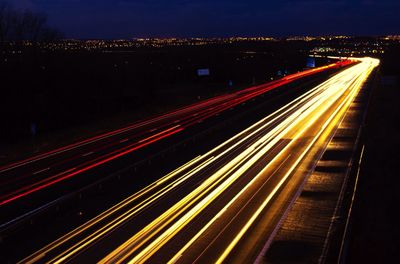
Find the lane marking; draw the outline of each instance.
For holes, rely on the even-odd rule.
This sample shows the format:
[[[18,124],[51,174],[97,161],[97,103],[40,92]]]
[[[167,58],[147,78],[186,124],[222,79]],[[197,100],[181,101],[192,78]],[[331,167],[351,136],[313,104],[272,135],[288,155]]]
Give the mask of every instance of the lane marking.
[[[36,175],[46,171],[50,170],[50,167],[47,168],[39,171],[34,172],[33,175]]]

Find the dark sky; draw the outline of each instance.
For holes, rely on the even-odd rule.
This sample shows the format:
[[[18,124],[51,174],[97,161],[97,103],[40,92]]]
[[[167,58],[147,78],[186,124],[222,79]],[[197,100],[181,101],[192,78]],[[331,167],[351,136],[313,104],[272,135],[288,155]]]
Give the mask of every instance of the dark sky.
[[[7,0],[18,8],[28,8],[48,14],[49,23],[64,32],[66,37],[73,38],[122,38],[145,37],[202,37],[225,36],[275,36],[345,34],[350,35],[373,35],[400,34],[400,0],[278,0],[274,1],[262,0]]]

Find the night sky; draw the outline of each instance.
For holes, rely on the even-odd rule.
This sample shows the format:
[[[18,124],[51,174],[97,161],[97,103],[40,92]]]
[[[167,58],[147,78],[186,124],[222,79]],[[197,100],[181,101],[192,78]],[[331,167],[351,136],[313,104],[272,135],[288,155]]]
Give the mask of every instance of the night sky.
[[[266,36],[313,35],[341,34],[352,35],[375,35],[400,34],[400,0],[278,0],[274,1],[260,0],[7,0],[17,8],[21,9],[28,8],[48,15],[49,23],[63,32],[67,38],[108,38],[164,37]]]

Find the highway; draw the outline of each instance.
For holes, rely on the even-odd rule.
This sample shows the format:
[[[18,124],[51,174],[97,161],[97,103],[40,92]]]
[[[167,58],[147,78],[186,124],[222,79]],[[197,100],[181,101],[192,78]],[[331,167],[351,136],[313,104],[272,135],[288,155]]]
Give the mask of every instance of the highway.
[[[232,93],[219,96],[146,120],[141,121],[129,126],[84,140],[58,149],[0,167],[0,211],[5,207],[12,208],[15,202],[22,199],[30,199],[31,195],[40,192],[44,192],[49,188],[56,185],[60,186],[63,182],[102,166],[145,147],[172,136],[178,134],[186,129],[220,113],[267,92],[300,79],[326,70],[348,65],[354,62],[347,60],[318,68],[303,71],[266,84],[248,88]],[[3,213],[1,225],[7,224],[14,220],[15,214],[10,218],[4,217],[5,213]],[[27,210],[17,213],[23,215],[37,208],[23,208]],[[37,202],[37,206],[44,204],[49,201]],[[93,181],[98,180],[94,177]]]
[[[110,263],[231,263],[255,262],[272,234],[318,159],[318,155],[324,150],[337,125],[343,117],[351,103],[374,68],[379,65],[379,60],[368,58],[358,58],[358,63],[338,73],[325,82],[311,89],[305,93],[213,149],[197,157],[127,198],[106,211],[39,250],[20,263],[63,263],[69,261],[81,263],[89,262]],[[181,128],[174,125],[166,134]],[[249,89],[253,92],[259,89]]]

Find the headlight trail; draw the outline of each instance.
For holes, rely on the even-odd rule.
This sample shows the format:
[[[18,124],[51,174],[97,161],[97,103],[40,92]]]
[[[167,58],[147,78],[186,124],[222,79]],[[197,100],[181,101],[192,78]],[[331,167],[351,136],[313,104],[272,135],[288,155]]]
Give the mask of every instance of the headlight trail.
[[[200,213],[204,207],[216,199],[221,192],[228,188],[222,184],[201,202],[167,230],[166,232],[159,236],[146,248],[134,256],[128,263],[141,263],[147,260],[156,251],[163,246],[166,241],[172,237],[175,233],[179,232],[186,223]],[[234,246],[248,228],[254,221],[258,215],[279,188],[308,151],[308,147],[299,157],[292,167],[272,193],[268,197],[266,201],[256,212],[245,227],[229,246],[227,251],[219,258],[217,262],[221,262]],[[227,186],[243,174],[251,166],[265,154],[272,146],[276,144],[278,140],[297,124],[296,122],[291,122],[284,131],[281,132],[281,137],[277,136],[273,139],[277,140],[271,142],[261,150],[258,150],[256,155],[252,157],[248,164],[242,166],[231,177],[226,183]],[[334,102],[342,95],[341,90],[345,90],[345,86],[337,89],[327,90],[325,95],[326,99],[325,101],[319,98],[314,101],[310,101],[310,108],[305,107],[298,110],[302,115],[307,116],[324,103],[324,108],[328,108]],[[297,133],[296,137],[285,148],[281,153],[291,146],[292,143],[303,134],[307,127],[306,125],[303,130]],[[121,247],[125,251],[123,254],[128,257],[133,254],[135,250],[128,252],[125,250],[130,246],[124,243]],[[310,122],[309,125],[313,124],[319,118],[318,114],[321,115],[324,110],[320,110],[314,116],[313,121]],[[115,262],[115,259],[108,259],[106,258],[104,263]],[[119,248],[111,254],[120,255]],[[304,119],[296,117],[297,123]],[[242,155],[247,155],[246,150]],[[235,201],[238,196],[237,196],[231,201]],[[266,142],[265,138],[260,142]],[[330,120],[326,121],[328,125]],[[280,156],[278,154],[274,159]],[[308,146],[312,146],[313,142]],[[223,212],[228,208],[224,208]],[[256,175],[254,179],[258,178]],[[317,135],[314,140],[319,136]]]
[[[0,167],[0,207],[42,190],[88,171],[145,147],[156,142],[176,134],[187,128],[215,115],[283,85],[288,84],[298,79],[341,66],[350,65],[353,61],[344,61],[290,75],[276,81],[212,98],[138,123],[66,146],[34,157]]]
[[[81,226],[23,260],[20,263],[43,262],[62,263],[78,257],[101,240],[107,238],[129,222],[139,221],[141,213],[148,211],[155,204],[165,204],[165,210],[156,216],[128,239],[106,254],[100,263],[142,263],[150,260],[160,251],[172,242],[180,233],[185,231],[197,218],[204,217],[208,221],[202,221],[202,226],[196,226],[196,232],[181,246],[169,254],[170,263],[184,262],[185,252],[191,250],[208,229],[220,221],[226,221],[224,216],[228,214],[235,216],[228,223],[234,222],[240,212],[236,207],[244,197],[263,197],[259,206],[254,209],[243,226],[231,234],[231,241],[226,241],[212,261],[222,262],[229,256],[237,244],[263,211],[278,191],[283,188],[289,177],[307,154],[309,150],[331,122],[337,122],[337,117],[346,111],[348,106],[360,90],[363,83],[375,67],[380,63],[377,59],[361,58],[359,63],[337,74],[322,84],[317,86],[240,133],[208,152],[196,158],[113,207],[87,223]],[[180,200],[170,205],[165,197],[174,193],[179,194]],[[271,191],[267,193],[261,192],[266,184]],[[207,214],[203,212],[213,207],[218,208]],[[223,197],[230,197],[225,204]],[[199,258],[206,251],[201,251]]]

